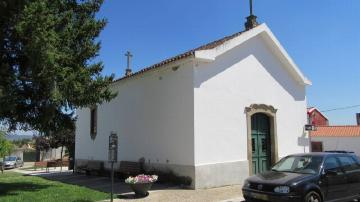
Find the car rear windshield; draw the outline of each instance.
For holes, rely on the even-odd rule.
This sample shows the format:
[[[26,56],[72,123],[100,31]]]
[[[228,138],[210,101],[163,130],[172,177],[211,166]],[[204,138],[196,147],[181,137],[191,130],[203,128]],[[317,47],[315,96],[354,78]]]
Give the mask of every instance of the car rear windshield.
[[[319,156],[309,156],[303,155],[305,156],[289,156],[282,159],[272,168],[273,171],[286,172],[290,172],[308,174],[315,174],[319,172],[323,159],[323,157]]]
[[[15,161],[16,159],[16,157],[5,157],[4,161]]]

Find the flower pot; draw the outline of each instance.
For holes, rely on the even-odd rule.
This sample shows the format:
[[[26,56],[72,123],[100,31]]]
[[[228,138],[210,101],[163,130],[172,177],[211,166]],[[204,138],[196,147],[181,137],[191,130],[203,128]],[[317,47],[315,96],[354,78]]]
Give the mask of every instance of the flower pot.
[[[140,197],[144,197],[149,195],[148,191],[151,187],[153,183],[138,183],[136,184],[130,184],[131,189],[135,192],[135,195]]]

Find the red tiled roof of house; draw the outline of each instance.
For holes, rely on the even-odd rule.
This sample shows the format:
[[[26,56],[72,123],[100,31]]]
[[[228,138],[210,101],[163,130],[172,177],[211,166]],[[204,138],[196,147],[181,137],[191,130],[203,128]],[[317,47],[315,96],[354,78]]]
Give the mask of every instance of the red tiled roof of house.
[[[311,112],[317,108],[313,107],[307,107],[307,111],[310,112]]]
[[[122,77],[114,81],[115,82],[131,77],[138,75],[153,69],[158,68],[170,63],[187,57],[192,56],[196,53],[194,52],[200,50],[205,50],[212,49],[218,46],[223,44],[228,41],[240,35],[247,31],[241,31],[243,32],[238,32],[234,34],[224,37],[220,39],[207,44],[203,45],[199,47],[188,51],[178,55],[164,60],[160,62],[150,66],[142,69],[127,76]]]
[[[316,130],[317,131],[311,131],[310,134],[313,137],[350,137],[359,136],[360,138],[360,126],[352,125],[348,126],[318,126]]]

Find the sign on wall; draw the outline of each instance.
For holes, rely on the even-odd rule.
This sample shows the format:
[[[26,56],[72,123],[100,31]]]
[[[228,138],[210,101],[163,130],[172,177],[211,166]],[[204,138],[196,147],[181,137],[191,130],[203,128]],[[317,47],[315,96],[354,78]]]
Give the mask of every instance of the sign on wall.
[[[315,125],[310,124],[306,124],[305,127],[305,131],[315,131],[316,129]]]

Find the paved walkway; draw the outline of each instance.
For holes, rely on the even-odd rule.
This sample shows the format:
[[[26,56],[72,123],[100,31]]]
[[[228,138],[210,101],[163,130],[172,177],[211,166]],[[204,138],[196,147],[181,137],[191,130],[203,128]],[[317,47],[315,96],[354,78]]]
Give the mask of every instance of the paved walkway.
[[[63,167],[49,168],[49,172],[47,172],[45,168],[37,168],[36,170],[33,168],[28,168],[25,167],[21,168],[17,168],[10,171],[12,171],[20,173],[27,175],[37,175],[48,174],[57,173],[66,172],[64,173],[71,172],[72,174],[72,171],[70,171],[69,172],[68,167]]]
[[[114,184],[115,202],[126,201],[163,201],[188,202],[192,201],[199,202],[205,201],[228,202],[238,202],[243,201],[240,185],[229,186],[217,188],[194,190],[183,189],[169,184],[161,184],[155,183],[149,192],[149,196],[142,198],[136,198],[129,186],[123,182],[123,180],[116,179]],[[110,193],[111,189],[111,185],[110,178],[106,177],[93,176],[89,176],[78,174],[73,174],[72,171],[68,171],[65,167],[61,173],[59,168],[57,169],[51,169],[49,173],[46,173],[45,170],[25,170],[15,169],[14,171],[29,175],[33,175],[43,177],[47,179],[87,187],[96,190]],[[109,199],[104,201],[110,201]]]
[[[37,175],[47,179],[52,180],[63,182],[68,184],[72,184],[76,185],[83,186],[96,190],[110,193],[111,191],[111,182],[110,178],[106,177],[94,176],[88,176],[81,174],[74,174],[71,172],[64,172],[60,173],[54,173]],[[131,192],[131,190],[129,186],[122,181],[124,180],[115,179],[114,186],[114,193],[118,194],[122,194]],[[169,188],[169,185],[159,184],[154,184],[154,185],[151,190],[161,190]]]
[[[131,193],[118,195],[118,199],[114,200],[114,202],[131,201],[159,202],[173,202],[171,201],[178,202],[243,202],[244,200],[241,193],[241,185],[236,185],[234,186],[228,186],[224,187],[207,189],[193,190],[189,190],[174,188],[170,188],[162,190],[154,191],[150,191],[148,196],[144,198],[136,198],[132,192]],[[109,202],[110,200],[103,201]]]

